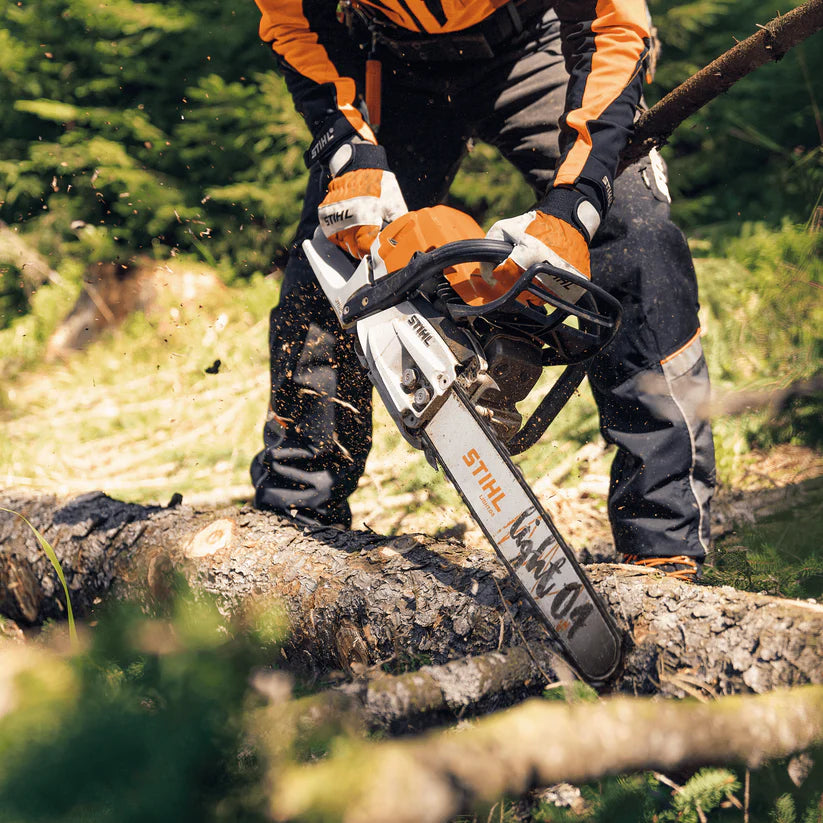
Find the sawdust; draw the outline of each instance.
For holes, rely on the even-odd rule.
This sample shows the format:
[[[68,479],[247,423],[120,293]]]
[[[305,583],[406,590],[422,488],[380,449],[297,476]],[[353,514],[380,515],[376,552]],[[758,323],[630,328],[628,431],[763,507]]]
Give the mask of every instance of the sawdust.
[[[588,443],[578,451],[573,460],[537,479],[529,478],[535,493],[571,547],[587,558],[602,560],[615,556],[606,506],[609,479],[604,470],[612,453]],[[746,466],[740,487],[732,488],[721,485],[715,498],[712,521],[713,538],[725,534],[734,523],[753,520],[789,504],[795,485],[823,475],[823,455],[810,448],[792,445],[780,445],[770,450],[752,453],[750,466]],[[486,552],[492,551],[482,532],[462,505],[446,505],[435,511],[427,502],[427,489],[391,496],[362,494],[376,482],[367,474],[361,482],[361,493],[353,504],[354,528],[369,528],[381,534],[420,533],[443,539],[454,538],[471,548]],[[570,485],[560,485],[569,477],[571,464],[588,468]],[[382,461],[377,459],[371,469],[379,477]]]

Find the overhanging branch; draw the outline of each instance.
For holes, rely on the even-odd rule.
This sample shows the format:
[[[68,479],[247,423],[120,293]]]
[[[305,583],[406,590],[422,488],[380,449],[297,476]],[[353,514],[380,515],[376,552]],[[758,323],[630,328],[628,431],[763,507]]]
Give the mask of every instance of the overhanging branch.
[[[652,149],[664,145],[673,132],[683,121],[748,74],[767,63],[781,59],[790,49],[823,28],[823,0],[809,0],[806,3],[758,28],[757,32],[724,53],[673,90],[641,116],[636,124],[634,134],[622,155],[618,173],[643,157]]]

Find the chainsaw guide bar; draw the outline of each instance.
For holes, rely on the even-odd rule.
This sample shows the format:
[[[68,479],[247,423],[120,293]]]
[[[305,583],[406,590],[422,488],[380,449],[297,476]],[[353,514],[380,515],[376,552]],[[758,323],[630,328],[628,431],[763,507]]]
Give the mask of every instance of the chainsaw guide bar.
[[[620,663],[622,642],[620,632],[568,546],[510,458],[460,389],[456,389],[426,426],[424,436],[450,480],[458,491],[497,554],[554,639],[561,645],[568,659],[583,678],[593,685],[602,685],[615,673]]]

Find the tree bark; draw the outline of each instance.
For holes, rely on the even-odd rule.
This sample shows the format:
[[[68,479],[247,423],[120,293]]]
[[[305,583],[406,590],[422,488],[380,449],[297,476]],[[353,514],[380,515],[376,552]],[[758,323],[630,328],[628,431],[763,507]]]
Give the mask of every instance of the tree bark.
[[[47,496],[0,495],[0,505],[24,514],[52,545],[67,577],[76,613],[88,616],[106,595],[163,600],[174,586],[174,575],[182,575],[194,589],[212,593],[227,613],[260,598],[279,598],[287,606],[292,637],[286,651],[291,666],[312,672],[393,661],[401,669],[496,651],[509,646],[545,644],[548,636],[493,554],[422,536],[383,537],[372,533],[301,527],[288,519],[250,509],[139,506],[94,493],[63,502]],[[682,583],[636,567],[598,563],[587,571],[626,635],[625,664],[613,687],[630,692],[674,695],[764,692],[777,687],[823,682],[823,608],[817,604]],[[0,613],[24,626],[66,614],[57,577],[27,526],[14,516],[0,513]]]
[[[344,750],[315,765],[285,767],[278,761],[273,769],[271,813],[276,820],[318,819],[356,823],[441,823],[475,811],[480,804],[488,804],[505,795],[522,795],[531,788],[560,782],[583,783],[607,775],[650,769],[665,771],[704,764],[744,763],[753,768],[772,758],[784,757],[823,742],[823,686],[811,686],[759,696],[734,696],[704,703],[693,701],[667,701],[622,697],[565,705],[537,699],[477,721],[469,728],[432,733],[416,738],[378,743],[350,743]],[[254,724],[259,731],[265,721]]]
[[[788,50],[823,28],[823,0],[809,0],[805,3],[759,27],[757,32],[727,51],[669,93],[642,115],[636,124],[633,136],[621,157],[620,171],[643,157],[654,148],[664,145],[677,127],[686,119],[745,76],[766,63],[781,59]]]
[[[282,671],[258,672],[251,681],[257,690],[291,717],[291,735],[301,736],[311,729],[335,727],[351,732],[385,731],[394,734],[418,731],[436,724],[449,722],[468,713],[481,714],[513,704],[544,689],[555,658],[551,647],[545,643],[507,648],[481,655],[463,657],[437,666],[425,665],[415,671],[392,675],[377,669],[358,671],[356,679],[289,703],[284,702],[291,692],[290,682],[284,682]]]
[[[26,291],[29,295],[47,281],[58,282],[61,278],[51,267],[46,259],[21,238],[19,234],[0,220],[0,260],[13,264],[19,271]]]

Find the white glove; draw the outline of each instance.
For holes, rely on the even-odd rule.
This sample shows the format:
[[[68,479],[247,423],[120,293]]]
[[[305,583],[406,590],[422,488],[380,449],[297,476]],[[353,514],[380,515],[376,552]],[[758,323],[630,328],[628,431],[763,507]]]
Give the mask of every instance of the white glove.
[[[337,150],[330,160],[329,168],[332,178],[325,197],[318,209],[319,223],[326,237],[354,257],[361,258],[367,254],[383,225],[405,214],[408,210],[395,175],[389,170],[384,148],[368,143],[346,143]]]
[[[507,290],[525,270],[536,263],[547,262],[555,267],[591,279],[588,242],[581,232],[563,219],[537,210],[533,210],[519,216],[498,221],[489,229],[487,239],[504,240],[515,245],[508,257],[492,271],[492,277]],[[583,289],[549,274],[540,274],[536,279],[542,286],[555,295],[571,302],[576,302],[583,293]],[[529,294],[524,298],[534,303],[539,302],[535,296]]]

